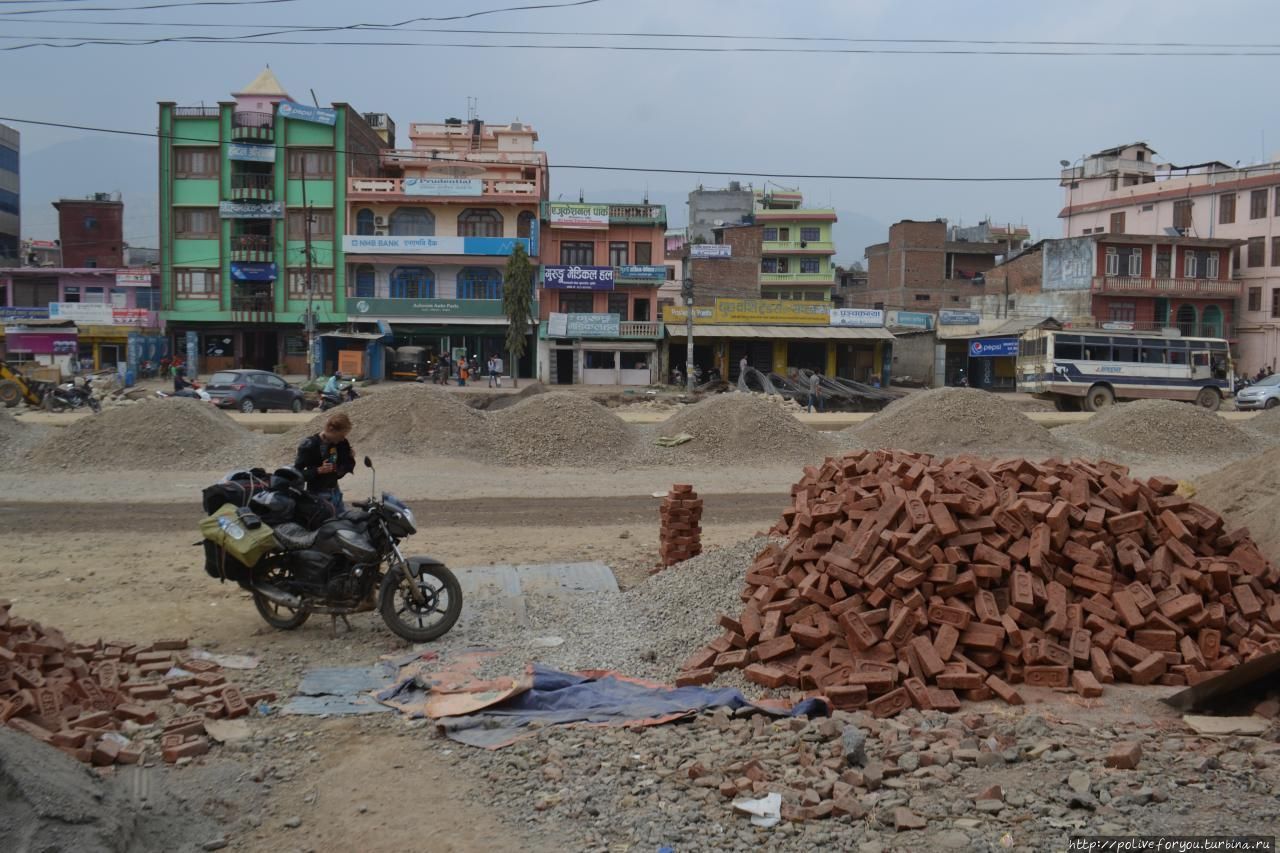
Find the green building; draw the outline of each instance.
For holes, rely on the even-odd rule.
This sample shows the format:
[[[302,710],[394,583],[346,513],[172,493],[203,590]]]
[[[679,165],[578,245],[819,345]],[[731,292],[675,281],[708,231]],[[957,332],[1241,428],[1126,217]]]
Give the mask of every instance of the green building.
[[[756,191],[754,219],[756,225],[762,226],[760,293],[762,299],[773,299],[829,302],[834,281],[832,225],[838,220],[834,209],[804,208],[802,194],[797,191]]]
[[[294,374],[308,373],[305,316],[310,302],[318,331],[336,328],[347,320],[345,268],[341,238],[346,232],[347,178],[377,176],[380,151],[394,146],[394,125],[382,113],[363,116],[343,102],[324,108],[294,103],[268,67],[243,90],[215,106],[179,106],[172,102],[159,103],[159,222],[163,320],[177,352],[195,355],[200,374],[231,367],[260,368]]]

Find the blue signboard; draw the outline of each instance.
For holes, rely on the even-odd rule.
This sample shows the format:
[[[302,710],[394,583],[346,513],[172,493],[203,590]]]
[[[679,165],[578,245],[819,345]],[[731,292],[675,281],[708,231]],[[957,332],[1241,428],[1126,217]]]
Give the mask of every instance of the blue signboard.
[[[275,281],[278,277],[278,269],[276,263],[260,262],[234,262],[230,264],[231,277],[236,281],[253,281],[260,282]]]
[[[969,350],[969,357],[974,358],[1017,357],[1019,348],[1019,338],[990,338],[988,339],[975,339],[970,341]]]
[[[940,325],[978,325],[981,321],[981,316],[980,312],[973,311],[949,310],[939,310],[938,321]]]
[[[925,329],[932,329],[934,318],[932,314],[922,312],[896,311],[891,313],[890,324],[892,325]]]
[[[624,280],[654,282],[661,282],[666,280],[666,267],[662,265],[622,265],[617,268],[617,277]]]
[[[528,254],[530,243],[528,238],[432,236],[379,236],[345,235],[342,239],[344,252],[356,254],[456,254],[498,256],[510,255],[516,245],[521,245]]]
[[[615,268],[609,267],[566,265],[545,265],[543,269],[543,286],[549,289],[584,290],[610,291],[614,289]]]
[[[187,377],[190,378],[198,374],[199,362],[199,336],[196,331],[192,330],[185,333],[185,342],[187,370]]]
[[[279,105],[278,112],[281,117],[332,126],[336,124],[337,116],[337,110],[299,104],[289,101],[282,101]]]
[[[50,315],[47,307],[0,306],[0,321],[7,322],[34,319],[48,319]]]

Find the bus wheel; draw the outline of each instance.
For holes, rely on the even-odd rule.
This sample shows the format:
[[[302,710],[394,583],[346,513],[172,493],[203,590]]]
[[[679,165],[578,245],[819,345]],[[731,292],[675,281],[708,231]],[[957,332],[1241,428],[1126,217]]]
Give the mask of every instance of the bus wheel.
[[[1197,405],[1213,412],[1217,411],[1220,407],[1221,403],[1221,397],[1214,389],[1205,387],[1201,389],[1197,396],[1195,401]]]
[[[1089,412],[1096,412],[1115,403],[1114,393],[1110,388],[1104,385],[1095,385],[1089,389],[1083,400],[1084,409]]]
[[[1054,398],[1054,406],[1056,411],[1061,412],[1079,412],[1081,408],[1081,400],[1073,397],[1059,396]]]

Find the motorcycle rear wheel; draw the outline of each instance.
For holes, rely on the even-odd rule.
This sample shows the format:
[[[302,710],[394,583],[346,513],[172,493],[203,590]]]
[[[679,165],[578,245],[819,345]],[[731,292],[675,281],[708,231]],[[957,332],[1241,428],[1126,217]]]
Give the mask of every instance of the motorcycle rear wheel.
[[[61,413],[67,409],[67,405],[60,399],[51,393],[46,396],[42,402],[43,408],[50,413]]]
[[[428,642],[439,638],[449,631],[459,619],[462,607],[462,590],[456,576],[444,565],[427,563],[420,565],[421,575],[417,582],[425,597],[424,603],[420,604],[413,598],[411,584],[415,582],[407,575],[403,566],[393,567],[384,578],[379,593],[379,612],[389,629],[403,639],[416,643]]]
[[[302,626],[308,619],[311,614],[306,610],[294,610],[271,600],[255,590],[253,596],[254,603],[260,615],[270,626],[279,630],[294,630]],[[263,580],[268,583],[277,582],[283,575],[279,569],[271,569]]]

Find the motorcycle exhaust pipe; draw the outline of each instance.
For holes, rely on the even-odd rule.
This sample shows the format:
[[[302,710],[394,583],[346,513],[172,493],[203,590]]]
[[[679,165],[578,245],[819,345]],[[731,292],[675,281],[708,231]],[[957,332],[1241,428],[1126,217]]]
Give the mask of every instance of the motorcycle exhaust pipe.
[[[253,590],[272,602],[292,610],[302,609],[302,599],[273,586],[265,585],[254,585]]]

